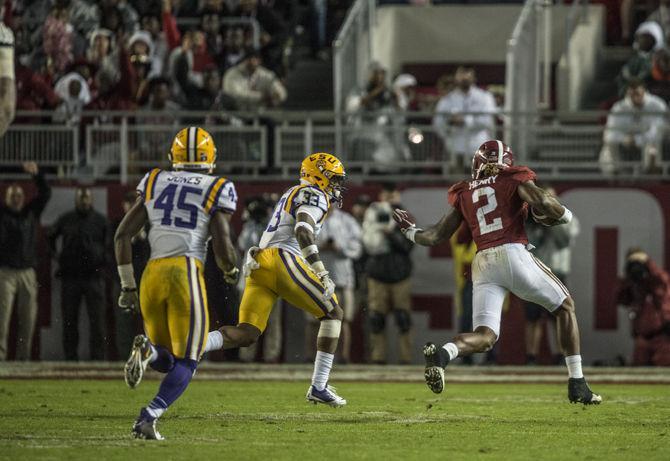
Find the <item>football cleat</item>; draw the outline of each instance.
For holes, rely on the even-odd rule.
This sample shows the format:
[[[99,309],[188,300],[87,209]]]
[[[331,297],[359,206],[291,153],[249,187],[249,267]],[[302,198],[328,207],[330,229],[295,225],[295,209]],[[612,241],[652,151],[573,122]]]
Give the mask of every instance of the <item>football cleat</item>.
[[[427,386],[435,393],[441,393],[444,388],[444,369],[449,362],[449,355],[443,348],[439,347],[432,343],[426,343],[423,348],[423,352],[426,366],[424,374]]]
[[[582,378],[569,378],[568,387],[568,397],[571,403],[581,403],[585,405],[598,404],[602,403],[602,397],[592,392],[583,376]]]
[[[151,356],[151,345],[147,337],[143,335],[137,335],[134,339],[132,349],[129,357],[124,367],[124,379],[129,388],[134,389],[141,381]]]
[[[309,389],[306,395],[306,400],[315,404],[322,403],[335,408],[345,406],[348,402],[338,395],[334,387],[327,385],[323,390],[319,391],[312,385]]]
[[[165,440],[165,438],[157,431],[156,426],[157,419],[150,420],[140,417],[134,424],[131,433],[134,437],[139,439],[154,440]]]

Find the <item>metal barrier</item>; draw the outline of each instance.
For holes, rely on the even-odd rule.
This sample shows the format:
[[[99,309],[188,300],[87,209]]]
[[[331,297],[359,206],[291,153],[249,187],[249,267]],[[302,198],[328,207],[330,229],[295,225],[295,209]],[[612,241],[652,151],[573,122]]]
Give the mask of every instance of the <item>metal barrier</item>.
[[[346,99],[354,93],[361,83],[365,81],[367,71],[372,60],[372,36],[375,19],[376,4],[374,0],[355,0],[348,12],[344,22],[332,44],[333,54],[334,109],[337,114],[342,114],[345,109]],[[342,142],[341,135],[336,138],[337,150],[341,150]],[[338,128],[340,123],[339,116],[336,122]]]
[[[422,180],[428,177],[454,179],[463,177],[456,165],[452,142],[462,129],[457,127],[437,127],[432,123],[435,113],[363,112],[351,117],[338,128],[333,112],[276,112],[259,114],[228,114],[201,112],[177,112],[166,118],[162,125],[152,113],[105,112],[106,123],[90,123],[82,127],[13,124],[0,142],[0,164],[18,166],[25,161],[36,161],[45,166],[58,167],[58,173],[68,177],[106,178],[127,182],[154,166],[167,166],[167,153],[175,133],[184,125],[179,120],[202,124],[213,136],[218,150],[218,172],[235,175],[239,178],[293,178],[306,153],[323,151],[333,152],[343,160],[352,176],[365,177],[370,174],[381,174],[411,180]],[[470,132],[465,135],[501,138],[503,132],[513,139],[525,139],[524,145],[511,144],[517,163],[526,164],[546,174],[547,179],[585,178],[602,178],[604,170],[599,162],[605,129],[605,112],[488,113],[496,122],[493,131],[481,133]],[[615,169],[625,176],[636,177],[643,173],[643,153],[629,148],[625,154],[615,160]],[[667,128],[658,138],[658,163],[664,176],[670,176],[670,133]],[[22,113],[23,119],[38,120],[48,113]],[[92,120],[104,113],[84,113],[81,119]],[[467,152],[463,163],[467,166],[470,157]],[[342,147],[337,149],[339,132]],[[229,124],[221,126],[223,116]],[[532,125],[524,124],[531,119]]]
[[[60,166],[67,168],[75,167],[79,162],[79,128],[59,125],[29,125],[13,124],[0,140],[0,164],[8,165],[17,164],[27,161],[36,161],[43,165]]]
[[[95,177],[104,177],[111,173],[119,176],[121,182],[126,183],[130,175],[135,175],[152,167],[166,162],[166,156],[169,151],[175,134],[182,127],[176,124],[164,125],[130,124],[125,116],[119,124],[90,125],[86,127],[86,162]],[[267,140],[267,128],[256,123],[252,125],[228,126],[207,126],[207,130],[212,136],[217,147],[218,165],[228,171],[233,168],[246,168],[257,174],[260,169],[268,165]]]

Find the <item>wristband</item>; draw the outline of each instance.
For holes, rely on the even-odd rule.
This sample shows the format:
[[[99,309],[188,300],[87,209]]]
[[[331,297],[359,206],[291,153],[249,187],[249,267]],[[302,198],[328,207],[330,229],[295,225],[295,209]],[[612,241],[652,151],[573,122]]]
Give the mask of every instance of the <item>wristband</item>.
[[[322,273],[324,272],[328,273],[327,272],[323,263],[320,259],[311,264],[311,266],[314,271],[317,275]]]
[[[564,205],[564,214],[558,219],[558,223],[563,224],[569,223],[572,219],[573,215],[571,211],[566,207]]]
[[[297,231],[298,228],[303,227],[309,231],[313,234],[315,233],[314,230],[314,229],[309,223],[302,221],[298,221],[295,226],[294,231]]]
[[[317,245],[313,244],[312,244],[301,249],[303,257],[306,259],[310,256],[314,254],[318,254],[319,252]]]
[[[134,272],[132,264],[125,264],[123,265],[118,265],[117,268],[122,288],[136,288],[136,284],[134,276]]]
[[[407,229],[405,233],[406,238],[415,243],[415,234],[419,231],[424,230],[416,227],[410,227],[412,228]]]

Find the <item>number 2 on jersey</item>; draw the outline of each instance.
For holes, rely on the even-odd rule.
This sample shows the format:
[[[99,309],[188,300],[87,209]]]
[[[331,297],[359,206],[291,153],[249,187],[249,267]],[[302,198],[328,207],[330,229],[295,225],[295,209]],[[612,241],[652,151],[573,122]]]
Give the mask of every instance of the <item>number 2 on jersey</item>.
[[[487,204],[477,209],[476,214],[480,230],[480,235],[482,235],[499,230],[503,228],[502,221],[500,217],[495,218],[489,223],[486,222],[486,215],[494,211],[497,207],[497,201],[495,195],[495,190],[489,186],[474,190],[472,197],[473,203],[477,204],[482,197],[486,197]]]

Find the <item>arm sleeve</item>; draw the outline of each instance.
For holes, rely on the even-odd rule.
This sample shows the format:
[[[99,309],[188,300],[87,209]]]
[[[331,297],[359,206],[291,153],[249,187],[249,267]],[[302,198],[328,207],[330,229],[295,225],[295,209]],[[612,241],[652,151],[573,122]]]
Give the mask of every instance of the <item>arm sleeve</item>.
[[[234,184],[232,181],[227,181],[222,187],[220,192],[217,198],[216,203],[212,209],[212,212],[219,210],[225,212],[223,213],[232,214],[236,212],[238,198]]]
[[[536,175],[530,168],[523,166],[518,167],[513,167],[516,169],[513,173],[512,178],[520,183],[523,182],[536,180]]]
[[[318,225],[324,220],[329,208],[328,200],[324,192],[314,187],[304,187],[293,197],[293,202],[290,207],[293,211],[293,216],[296,217],[299,212],[307,212]]]
[[[147,172],[137,186],[136,189],[137,193],[144,198],[145,196],[147,182],[150,174],[150,172]]]
[[[177,26],[176,20],[174,16],[171,12],[163,11],[162,15],[163,27],[163,31],[165,35],[169,50],[171,50],[179,46],[181,38],[179,30]]]
[[[608,116],[604,136],[604,141],[607,143],[622,143],[627,133],[625,130],[625,117],[619,114],[620,108],[616,104]]]
[[[456,186],[458,186],[458,184],[453,186],[448,190],[448,203],[454,208],[460,211],[460,202],[461,198],[460,189]]]

